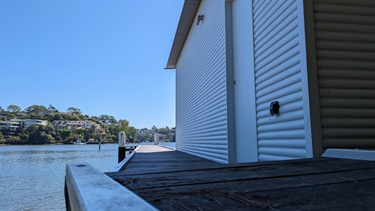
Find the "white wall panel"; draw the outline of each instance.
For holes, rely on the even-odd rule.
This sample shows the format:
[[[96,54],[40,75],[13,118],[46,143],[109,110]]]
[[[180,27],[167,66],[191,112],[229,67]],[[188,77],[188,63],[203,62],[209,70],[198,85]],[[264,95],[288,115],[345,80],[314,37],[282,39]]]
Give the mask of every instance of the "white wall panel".
[[[233,7],[233,55],[234,77],[235,84],[234,89],[235,115],[235,128],[236,150],[236,162],[253,162],[258,161],[258,146],[257,141],[256,118],[255,92],[253,42],[252,1],[234,0],[232,1]]]
[[[324,148],[358,148],[375,147],[375,121],[374,117],[375,113],[375,1],[363,0],[352,1],[322,0],[314,0],[314,14],[316,41],[316,48],[318,72],[323,144]]]
[[[177,64],[176,71],[176,129],[177,149],[191,154],[221,163],[229,163],[228,142],[228,108],[226,48],[225,21],[225,1],[202,1],[199,9],[197,15],[204,14],[204,19],[198,26],[194,21]]]
[[[303,56],[304,42],[301,42],[301,36],[304,36],[303,27],[302,5],[302,1],[288,0],[253,0],[253,7],[254,54],[255,68],[255,80],[258,142],[258,155],[260,161],[305,158],[307,157],[306,148],[306,136],[304,103],[303,88],[304,84],[302,71],[306,71]],[[276,116],[270,116],[269,107],[272,101],[278,101],[280,105],[280,115]]]

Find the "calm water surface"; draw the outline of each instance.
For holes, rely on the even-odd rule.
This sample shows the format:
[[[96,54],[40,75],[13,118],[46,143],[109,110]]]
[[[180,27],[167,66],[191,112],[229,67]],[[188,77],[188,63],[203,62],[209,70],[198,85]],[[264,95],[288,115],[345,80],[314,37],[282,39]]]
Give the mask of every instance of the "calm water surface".
[[[79,162],[83,161],[90,164],[100,171],[105,172],[114,171],[117,164],[117,156],[118,144],[103,144],[100,151],[97,145],[53,145],[31,146],[0,146],[0,160],[1,164],[0,175],[0,210],[65,210],[64,185],[65,170],[67,162]]]

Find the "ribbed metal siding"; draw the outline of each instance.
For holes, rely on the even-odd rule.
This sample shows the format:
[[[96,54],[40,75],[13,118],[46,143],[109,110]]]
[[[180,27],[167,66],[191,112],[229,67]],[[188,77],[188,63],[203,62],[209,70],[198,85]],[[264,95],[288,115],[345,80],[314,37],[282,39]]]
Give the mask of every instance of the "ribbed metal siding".
[[[314,0],[314,14],[316,38],[317,61],[318,69],[322,127],[323,147],[327,148],[334,147],[375,147],[375,1],[369,0],[357,0],[353,1],[347,0]]]
[[[221,163],[228,163],[228,157],[227,109],[226,78],[225,26],[224,1],[202,1],[198,14],[204,14],[204,20],[198,25],[193,24],[177,64],[176,73],[177,80],[176,89],[176,127],[177,149],[188,153]]]
[[[254,52],[257,119],[258,145],[259,161],[306,158],[306,144],[305,137],[304,120],[301,67],[301,50],[300,35],[299,22],[303,21],[303,17],[299,17],[298,4],[303,3],[300,1],[286,0],[253,0],[253,7]],[[276,117],[272,117],[269,112],[269,106],[271,102],[277,100],[280,104],[280,115]]]

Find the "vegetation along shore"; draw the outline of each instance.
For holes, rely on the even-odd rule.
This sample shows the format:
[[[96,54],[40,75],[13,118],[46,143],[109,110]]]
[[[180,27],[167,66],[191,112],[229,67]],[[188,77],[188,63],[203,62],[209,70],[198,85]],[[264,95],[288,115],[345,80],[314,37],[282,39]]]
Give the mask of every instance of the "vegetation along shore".
[[[81,140],[84,143],[118,143],[118,133],[123,130],[127,135],[127,141],[130,143],[153,141],[153,134],[158,133],[160,140],[166,142],[175,141],[175,130],[167,126],[163,128],[158,128],[154,125],[151,129],[145,128],[137,129],[129,124],[129,121],[122,119],[117,120],[112,116],[107,114],[103,114],[98,117],[86,115],[78,108],[70,107],[64,112],[59,112],[52,104],[47,107],[40,105],[32,105],[23,110],[18,105],[9,105],[6,110],[0,107],[0,144],[71,144],[77,140]]]

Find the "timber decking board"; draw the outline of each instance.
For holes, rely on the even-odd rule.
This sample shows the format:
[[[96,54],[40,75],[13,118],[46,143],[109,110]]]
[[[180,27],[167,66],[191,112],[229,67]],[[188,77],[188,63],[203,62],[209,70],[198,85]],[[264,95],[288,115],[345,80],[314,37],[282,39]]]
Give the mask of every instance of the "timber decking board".
[[[293,160],[287,161],[252,163],[229,165],[218,164],[180,152],[171,150],[156,146],[141,146],[124,171],[107,173],[111,177],[159,209],[166,210],[245,210],[254,209],[291,210],[375,210],[375,161],[366,161],[328,158]]]
[[[124,171],[117,173],[121,175],[123,173],[128,175],[133,174],[140,174],[160,172],[164,172],[175,171],[179,170],[182,171],[186,170],[186,168],[191,169],[212,168],[217,167],[222,167],[223,165],[196,157],[167,148],[153,145],[142,145],[136,152],[135,156],[131,160],[126,166]],[[181,165],[182,162],[186,162],[188,160],[189,162],[189,166]],[[107,174],[112,175],[111,172]]]
[[[373,210],[374,207],[375,179],[362,181],[331,184],[294,187],[287,187],[279,189],[265,190],[258,190],[239,188],[247,183],[238,183],[237,185],[229,184],[225,187],[207,186],[202,186],[180,187],[160,189],[154,189],[132,190],[137,194],[161,210],[176,210],[176,204],[189,210],[197,210],[197,206],[204,210],[237,210],[244,209],[265,208],[281,210],[369,210]],[[258,186],[265,184],[251,184]],[[271,182],[268,186],[272,186]]]
[[[317,162],[304,162],[303,170],[301,167],[301,163],[297,162],[286,163],[282,165],[275,165],[269,164],[265,165],[259,164],[256,166],[247,166],[227,167],[207,169],[200,169],[179,171],[164,173],[153,173],[134,175],[136,174],[126,175],[126,170],[111,177],[124,184],[130,179],[137,178],[137,180],[142,180],[142,183],[150,187],[164,185],[180,185],[184,183],[191,184],[194,182],[205,183],[217,181],[227,181],[245,179],[252,179],[269,178],[271,174],[274,177],[283,177],[297,175],[322,174],[339,172],[344,172],[356,170],[369,170],[369,163],[371,169],[375,171],[375,164],[372,162],[350,160],[346,160],[346,165],[337,166],[343,161],[339,159],[330,159],[330,161],[325,162],[321,160]],[[176,178],[183,178],[182,181],[175,179]],[[206,174],[206,176],[202,178],[201,174]]]

